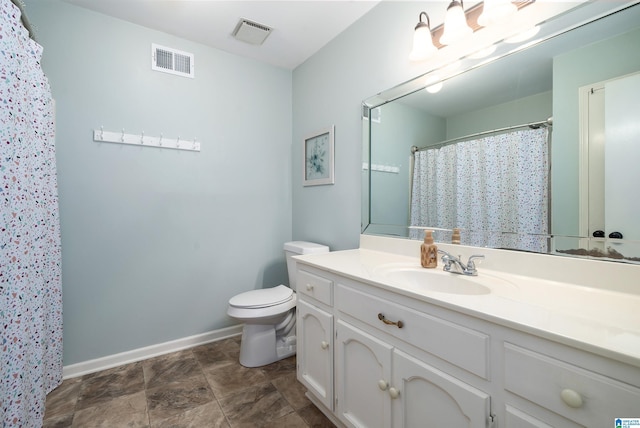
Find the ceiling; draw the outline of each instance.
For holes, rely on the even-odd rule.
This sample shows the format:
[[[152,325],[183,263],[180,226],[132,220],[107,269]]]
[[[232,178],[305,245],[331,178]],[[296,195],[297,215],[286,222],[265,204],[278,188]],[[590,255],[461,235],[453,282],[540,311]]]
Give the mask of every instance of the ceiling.
[[[267,0],[119,0],[63,0],[69,3],[136,24],[219,49],[231,53],[287,69],[294,69],[374,7],[381,0],[318,0],[314,1],[300,0],[273,1]],[[236,40],[231,34],[242,17],[273,29],[263,45],[257,46]]]

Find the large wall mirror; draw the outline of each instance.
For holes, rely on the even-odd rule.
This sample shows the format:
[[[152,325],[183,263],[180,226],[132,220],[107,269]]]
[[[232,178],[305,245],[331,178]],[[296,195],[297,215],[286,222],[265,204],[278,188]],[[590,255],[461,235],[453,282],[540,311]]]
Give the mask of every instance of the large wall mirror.
[[[363,214],[362,233],[421,239],[425,228],[435,230],[438,241],[450,243],[452,228],[461,228],[462,244],[566,255],[636,263],[640,261],[640,5],[628,4],[576,23],[569,29],[553,28],[554,22],[543,23],[550,33],[521,48],[511,48],[502,40],[491,60],[462,59],[463,69],[444,77],[438,69],[363,101]],[[427,91],[436,82],[443,82],[440,92]]]

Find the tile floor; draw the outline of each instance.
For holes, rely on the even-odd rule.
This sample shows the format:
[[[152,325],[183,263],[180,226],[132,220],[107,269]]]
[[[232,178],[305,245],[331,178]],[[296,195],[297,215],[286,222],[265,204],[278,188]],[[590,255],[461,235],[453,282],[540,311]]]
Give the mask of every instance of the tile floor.
[[[202,428],[209,427],[261,427],[266,428],[335,427],[303,394],[307,391],[296,379],[295,356],[263,367],[248,369],[238,363],[240,336],[67,380],[47,396],[44,428],[82,427],[106,427],[110,428],[125,427],[173,428],[184,427]]]

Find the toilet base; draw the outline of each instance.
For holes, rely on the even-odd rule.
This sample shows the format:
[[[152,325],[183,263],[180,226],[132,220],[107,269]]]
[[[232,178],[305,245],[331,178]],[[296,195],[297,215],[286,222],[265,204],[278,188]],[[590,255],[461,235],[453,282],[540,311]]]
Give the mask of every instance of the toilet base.
[[[245,324],[243,328],[239,361],[242,366],[247,367],[258,367],[270,364],[277,361],[291,356],[296,353],[296,343],[295,328],[291,335],[284,337],[276,338],[276,329],[274,325]]]

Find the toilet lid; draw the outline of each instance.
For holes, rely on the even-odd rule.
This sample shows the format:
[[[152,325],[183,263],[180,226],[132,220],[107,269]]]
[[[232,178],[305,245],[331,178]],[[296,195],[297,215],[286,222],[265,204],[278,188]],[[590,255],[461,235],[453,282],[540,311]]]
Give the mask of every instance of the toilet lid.
[[[229,304],[232,306],[242,308],[262,308],[277,305],[291,300],[293,296],[293,290],[286,286],[282,285],[278,285],[278,286],[266,289],[253,290],[236,295],[229,300]]]

